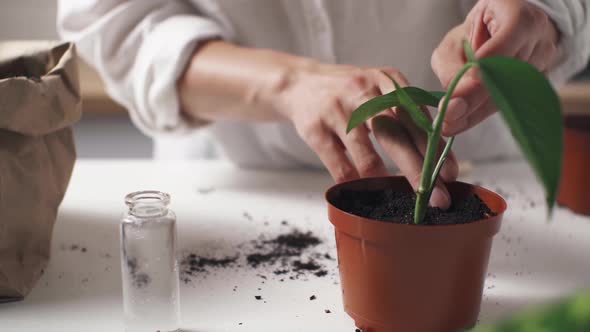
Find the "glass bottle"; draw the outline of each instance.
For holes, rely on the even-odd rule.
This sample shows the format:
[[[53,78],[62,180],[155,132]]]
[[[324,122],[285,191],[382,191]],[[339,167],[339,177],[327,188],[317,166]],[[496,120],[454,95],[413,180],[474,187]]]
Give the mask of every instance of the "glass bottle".
[[[162,331],[160,332],[179,331],[180,318],[179,297],[179,272],[176,257],[176,216],[168,207],[171,198],[168,194],[157,191],[141,191],[128,194],[124,199],[128,209],[121,222],[121,256],[125,330],[129,332]]]

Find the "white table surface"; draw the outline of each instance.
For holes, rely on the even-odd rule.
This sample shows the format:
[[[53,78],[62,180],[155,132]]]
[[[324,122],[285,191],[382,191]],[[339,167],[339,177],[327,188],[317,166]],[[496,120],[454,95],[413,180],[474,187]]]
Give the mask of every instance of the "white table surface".
[[[168,192],[172,195],[172,208],[178,215],[179,248],[207,254],[233,252],[236,245],[264,233],[271,235],[284,231],[280,223],[283,219],[303,230],[312,230],[320,235],[332,256],[336,256],[332,225],[327,220],[323,192],[332,183],[326,174],[315,172],[244,171],[219,162],[158,163],[147,161],[115,161],[83,160],[78,162],[54,230],[51,261],[42,278],[25,301],[0,305],[0,331],[123,331],[119,251],[118,222],[124,209],[123,198],[129,192],[144,189],[156,189]],[[576,215],[558,207],[551,222],[546,221],[542,192],[525,164],[513,162],[477,166],[462,179],[471,182],[477,181],[493,191],[500,188],[509,205],[501,232],[494,243],[480,319],[484,321],[494,320],[528,304],[546,302],[590,284],[590,219]],[[184,332],[257,331],[354,331],[353,321],[343,312],[337,276],[280,282],[267,279],[264,286],[254,270],[236,271],[231,269],[188,285],[181,284],[181,307]],[[87,252],[68,250],[71,245],[84,246]],[[336,261],[328,266],[331,273],[337,273]],[[201,194],[199,189],[215,188],[211,193]],[[254,295],[262,295],[266,302],[254,300]],[[244,219],[243,212],[249,212],[253,220]],[[317,300],[309,301],[310,295],[316,295]]]

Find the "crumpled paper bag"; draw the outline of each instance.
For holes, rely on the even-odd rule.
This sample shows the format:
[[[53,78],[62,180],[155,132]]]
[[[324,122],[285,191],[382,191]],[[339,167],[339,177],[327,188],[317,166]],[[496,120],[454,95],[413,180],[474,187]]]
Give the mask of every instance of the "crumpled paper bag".
[[[41,276],[49,260],[51,237],[58,209],[66,190],[76,157],[74,141],[71,125],[78,121],[81,115],[81,99],[78,77],[75,47],[73,43],[65,43],[39,50],[27,55],[6,58],[6,54],[2,55],[2,46],[0,42],[0,302],[23,299]]]

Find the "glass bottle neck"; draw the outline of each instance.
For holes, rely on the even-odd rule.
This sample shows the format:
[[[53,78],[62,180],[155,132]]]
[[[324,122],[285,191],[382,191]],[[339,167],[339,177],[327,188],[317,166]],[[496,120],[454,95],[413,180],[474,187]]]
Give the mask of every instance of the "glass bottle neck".
[[[165,216],[168,212],[168,206],[170,202],[170,196],[169,194],[157,191],[139,191],[127,195],[125,199],[126,204],[129,208],[129,214],[141,218],[152,218]]]

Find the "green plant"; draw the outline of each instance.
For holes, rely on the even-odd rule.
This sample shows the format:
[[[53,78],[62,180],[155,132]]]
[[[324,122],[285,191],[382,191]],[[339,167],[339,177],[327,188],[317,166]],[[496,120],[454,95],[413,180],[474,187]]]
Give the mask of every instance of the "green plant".
[[[556,303],[530,309],[518,313],[512,317],[494,324],[485,324],[475,328],[470,332],[576,332],[586,332],[590,331],[590,292],[586,291],[562,300]]]
[[[465,73],[472,68],[477,68],[484,85],[535,173],[544,187],[549,214],[555,202],[561,168],[563,144],[563,123],[559,98],[550,83],[543,74],[528,63],[513,58],[495,57],[477,59],[469,43],[465,41],[464,50],[467,62],[453,80],[446,92],[426,91],[417,87],[408,87],[400,88],[397,82],[391,78],[397,90],[372,99],[359,106],[353,113],[348,123],[347,132],[384,110],[399,106],[409,113],[416,125],[426,132],[428,138],[420,184],[416,192],[416,200],[414,221],[417,225],[423,220],[433,187],[454,141],[454,136],[449,139],[438,160],[436,160],[442,127],[449,101],[457,85]],[[418,105],[423,105],[437,107],[442,98],[443,102],[438,113],[432,123]]]

